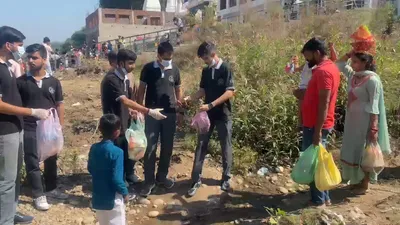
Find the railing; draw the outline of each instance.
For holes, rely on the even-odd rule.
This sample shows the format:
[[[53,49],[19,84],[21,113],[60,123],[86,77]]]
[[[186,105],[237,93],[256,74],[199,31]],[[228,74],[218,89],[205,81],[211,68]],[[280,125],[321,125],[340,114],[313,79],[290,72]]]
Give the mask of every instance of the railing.
[[[155,52],[159,43],[168,40],[174,46],[176,46],[178,39],[178,28],[171,28],[169,29],[163,30],[147,33],[126,37],[124,37],[124,48],[132,50],[137,54],[141,54],[143,52]],[[117,49],[118,40],[112,39],[114,40],[109,40],[113,45],[113,49]]]

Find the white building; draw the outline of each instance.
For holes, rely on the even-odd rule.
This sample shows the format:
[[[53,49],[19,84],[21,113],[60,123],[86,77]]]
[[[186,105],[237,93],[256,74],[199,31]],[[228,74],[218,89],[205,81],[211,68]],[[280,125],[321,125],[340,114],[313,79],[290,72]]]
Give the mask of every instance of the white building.
[[[183,6],[183,4],[182,0],[168,0],[167,3],[166,12],[174,13],[177,14],[181,14],[186,12],[186,10]],[[160,12],[161,10],[161,8],[159,0],[145,0],[144,3],[143,7],[143,11],[153,11]]]
[[[243,17],[244,15],[249,13],[253,14],[256,13],[265,14],[266,10],[266,0],[219,0],[218,3],[218,11],[217,15],[220,20],[223,21],[231,22],[236,21],[240,22],[243,21]]]

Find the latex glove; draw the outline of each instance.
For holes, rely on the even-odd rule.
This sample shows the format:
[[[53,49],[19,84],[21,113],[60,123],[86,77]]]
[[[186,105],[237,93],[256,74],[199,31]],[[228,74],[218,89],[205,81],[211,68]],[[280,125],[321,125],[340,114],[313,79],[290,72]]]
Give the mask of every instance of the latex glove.
[[[49,110],[41,109],[30,109],[32,110],[32,114],[31,115],[41,120],[44,120],[48,118],[50,114],[50,111]]]
[[[148,115],[152,117],[157,120],[162,120],[168,118],[160,112],[160,111],[164,110],[160,108],[157,109],[149,109]]]

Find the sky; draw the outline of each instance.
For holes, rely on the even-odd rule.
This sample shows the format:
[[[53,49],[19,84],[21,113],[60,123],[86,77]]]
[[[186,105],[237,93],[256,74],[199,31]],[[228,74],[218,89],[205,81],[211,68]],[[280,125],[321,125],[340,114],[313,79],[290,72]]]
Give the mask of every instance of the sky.
[[[21,31],[26,36],[25,45],[36,43],[42,43],[43,39],[45,36],[49,37],[52,42],[63,42],[75,32],[85,26],[85,18],[97,8],[99,0],[21,0],[17,1],[7,0],[0,0],[2,9],[0,13],[0,26],[7,25],[15,28]]]

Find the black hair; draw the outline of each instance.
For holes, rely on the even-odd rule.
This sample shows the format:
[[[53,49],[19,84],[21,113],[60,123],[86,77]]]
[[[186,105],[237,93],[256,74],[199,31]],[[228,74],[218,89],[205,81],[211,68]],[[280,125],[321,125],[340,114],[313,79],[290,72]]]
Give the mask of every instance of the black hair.
[[[31,44],[33,45],[29,45],[26,49],[25,52],[29,54],[36,53],[34,52],[39,52],[40,56],[45,59],[47,59],[48,56],[46,48],[41,44]]]
[[[110,51],[107,55],[108,60],[111,65],[112,62],[116,62],[117,60],[117,53],[114,51]]]
[[[126,62],[124,61],[132,60],[136,62],[137,58],[137,57],[136,53],[131,50],[125,49],[120,49],[117,54],[117,60],[118,64],[121,62]]]
[[[376,64],[374,63],[374,59],[372,55],[365,53],[356,53],[353,55],[361,61],[361,62],[366,63],[365,68],[365,70],[367,70],[371,71],[376,72]]]
[[[326,56],[327,54],[327,48],[325,42],[322,38],[316,37],[315,37],[311,39],[304,45],[302,50],[301,53],[303,53],[306,51],[314,52],[319,51],[322,56]]]
[[[174,16],[173,21],[177,21],[178,19],[179,18],[175,17]]]
[[[7,26],[4,26],[0,27],[0,47],[1,47],[8,42],[10,43],[19,42],[23,42],[26,38],[20,31],[14,28]]]
[[[50,41],[51,40],[47,37],[46,36],[43,40],[43,43],[49,43]]]
[[[198,57],[210,56],[211,54],[216,52],[216,45],[214,43],[207,41],[205,41],[199,46],[198,51],[197,53]]]
[[[174,49],[172,45],[169,41],[163,41],[165,42],[161,42],[158,46],[158,47],[157,51],[159,55],[164,55],[166,53],[173,53],[174,51]]]
[[[100,118],[99,129],[104,138],[113,138],[114,132],[120,129],[121,127],[121,122],[118,116],[117,116],[113,114],[105,114]]]

